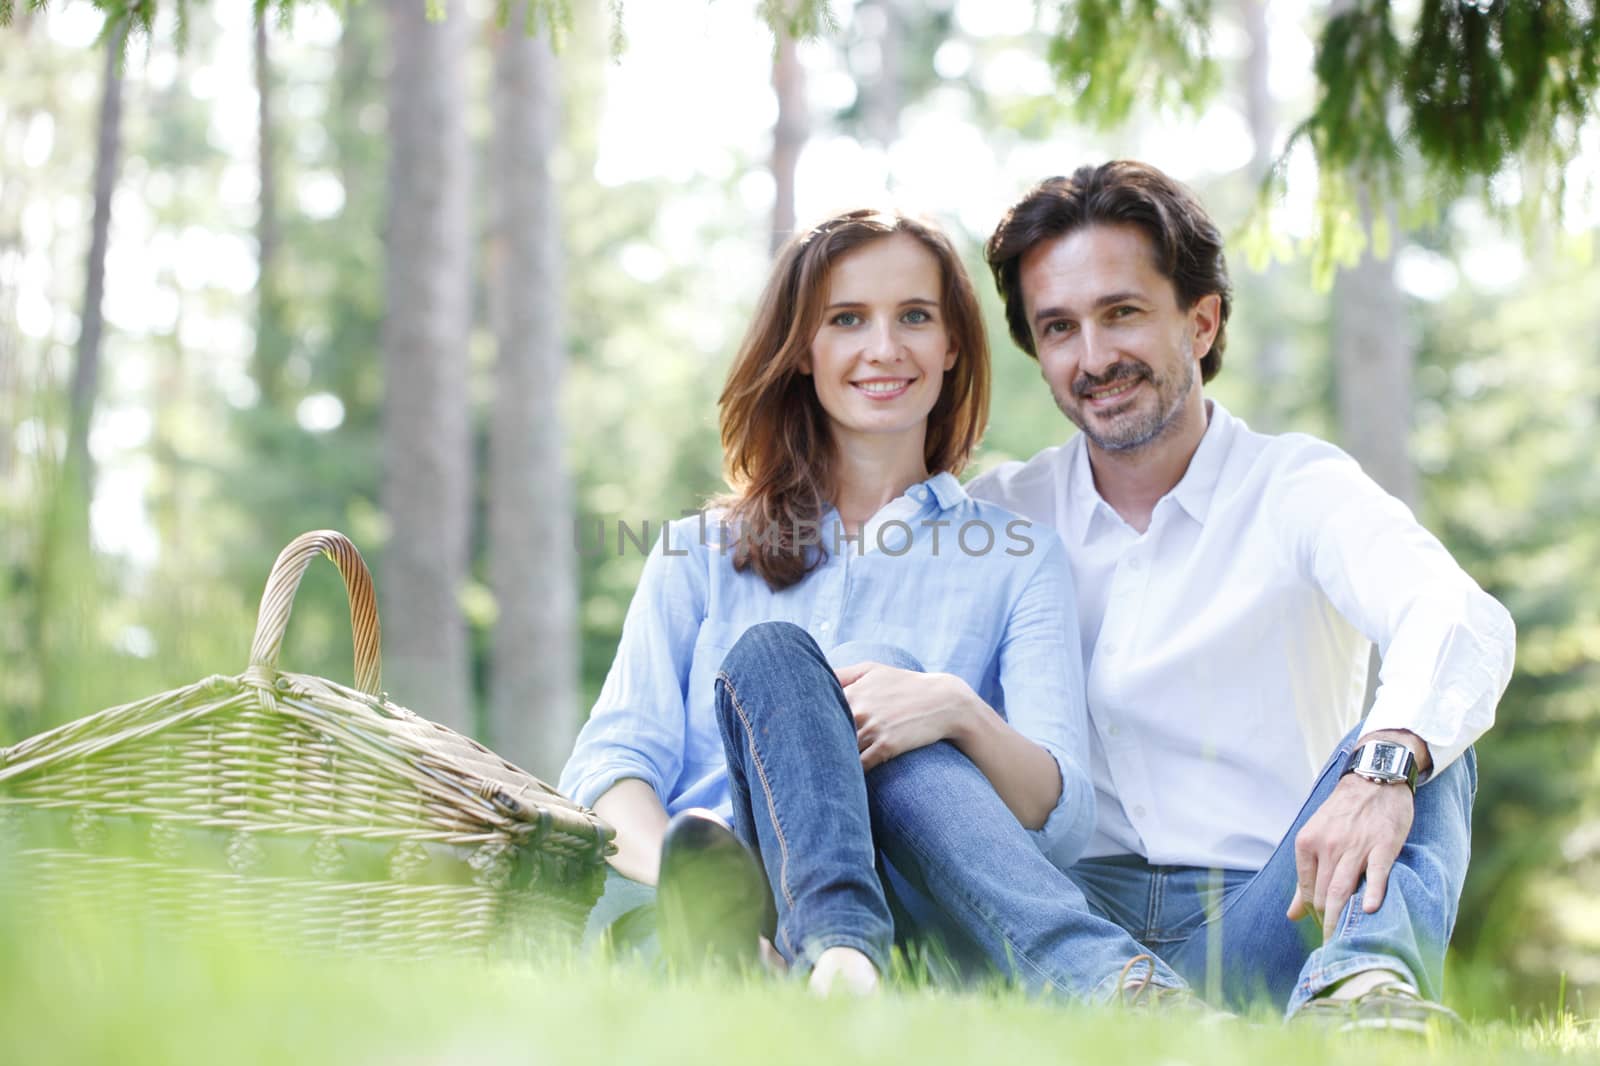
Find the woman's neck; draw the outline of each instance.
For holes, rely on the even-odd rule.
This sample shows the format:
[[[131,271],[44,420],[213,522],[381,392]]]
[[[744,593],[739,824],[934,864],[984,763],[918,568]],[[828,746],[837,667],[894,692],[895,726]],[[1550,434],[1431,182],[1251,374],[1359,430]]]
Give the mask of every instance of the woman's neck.
[[[833,502],[848,535],[856,535],[868,519],[889,502],[903,494],[912,485],[929,477],[924,455],[924,438],[922,434],[902,434],[836,440],[833,475],[835,489]]]

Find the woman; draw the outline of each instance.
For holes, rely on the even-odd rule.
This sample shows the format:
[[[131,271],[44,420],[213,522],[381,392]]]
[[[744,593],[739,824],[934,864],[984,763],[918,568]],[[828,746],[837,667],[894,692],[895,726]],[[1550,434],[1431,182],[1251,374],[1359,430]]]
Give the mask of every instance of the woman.
[[[894,930],[875,862],[888,843],[901,848],[893,863],[942,907],[974,886],[950,883],[946,866],[976,878],[991,864],[1026,868],[1033,879],[1053,877],[1083,849],[1093,818],[1076,613],[1064,551],[1053,533],[967,496],[956,480],[987,422],[988,350],[975,294],[948,238],[926,224],[902,215],[853,210],[792,239],[780,254],[721,397],[721,431],[732,494],[711,515],[671,523],[651,553],[626,620],[616,661],[561,779],[562,790],[616,826],[618,850],[600,914],[614,914],[655,884],[670,816],[698,807],[721,813],[760,856],[777,907],[776,949],[818,989],[841,979],[856,989],[872,987],[886,964]],[[988,943],[975,937],[998,963],[1016,950],[1004,935]]]

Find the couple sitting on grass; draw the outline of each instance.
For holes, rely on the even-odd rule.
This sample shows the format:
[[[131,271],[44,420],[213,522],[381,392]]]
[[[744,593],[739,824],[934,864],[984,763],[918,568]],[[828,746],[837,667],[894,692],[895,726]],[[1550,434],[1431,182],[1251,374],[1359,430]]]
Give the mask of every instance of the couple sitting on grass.
[[[676,961],[766,959],[823,991],[876,989],[896,944],[939,943],[947,957],[1072,1001],[1177,1005],[1240,1009],[1266,1000],[1291,1016],[1419,1031],[1450,1013],[1436,1002],[1467,863],[1476,772],[1471,744],[1489,726],[1512,667],[1513,624],[1416,520],[1339,449],[1309,436],[1257,434],[1202,391],[1221,367],[1231,292],[1218,230],[1188,190],[1150,166],[1120,161],[1041,182],[1005,214],[986,249],[1014,341],[1035,360],[1060,409],[1081,432],[1065,443],[962,484],[957,479],[987,423],[990,371],[978,300],[949,239],[923,221],[870,211],[843,213],[795,237],[780,254],[721,397],[721,430],[732,493],[710,513],[670,524],[648,558],[605,686],[562,777],[562,789],[616,826],[618,847],[590,933]],[[1383,654],[1375,702],[1361,719],[1371,644]]]

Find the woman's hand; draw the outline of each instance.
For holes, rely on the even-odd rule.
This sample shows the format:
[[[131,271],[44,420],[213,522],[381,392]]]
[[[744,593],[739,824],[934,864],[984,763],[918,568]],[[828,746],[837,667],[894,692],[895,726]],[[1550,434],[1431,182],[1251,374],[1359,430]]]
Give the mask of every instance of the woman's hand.
[[[956,736],[970,702],[978,698],[962,679],[949,674],[928,674],[871,662],[863,662],[835,670],[854,718],[862,767],[866,771],[905,752]]]

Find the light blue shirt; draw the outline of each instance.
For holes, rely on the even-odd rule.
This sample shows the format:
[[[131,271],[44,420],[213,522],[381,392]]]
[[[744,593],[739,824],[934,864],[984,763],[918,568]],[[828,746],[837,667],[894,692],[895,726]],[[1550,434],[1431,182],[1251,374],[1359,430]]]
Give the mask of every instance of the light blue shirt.
[[[852,641],[896,644],[930,671],[956,674],[1025,736],[1047,750],[1060,766],[1063,793],[1044,826],[1033,834],[1042,851],[1059,866],[1069,866],[1083,850],[1094,825],[1094,794],[1089,778],[1086,699],[1074,592],[1065,550],[1054,531],[969,496],[952,475],[941,472],[880,509],[855,541],[843,540],[836,511],[826,513],[817,526],[827,558],[799,583],[776,593],[753,570],[735,571],[731,535],[714,514],[670,522],[650,553],[625,621],[618,652],[594,709],[560,778],[561,791],[588,807],[621,779],[636,778],[652,786],[669,813],[704,806],[731,818],[730,785],[714,706],[714,680],[729,649],[750,625],[769,620],[789,621],[806,629],[825,652]]]

